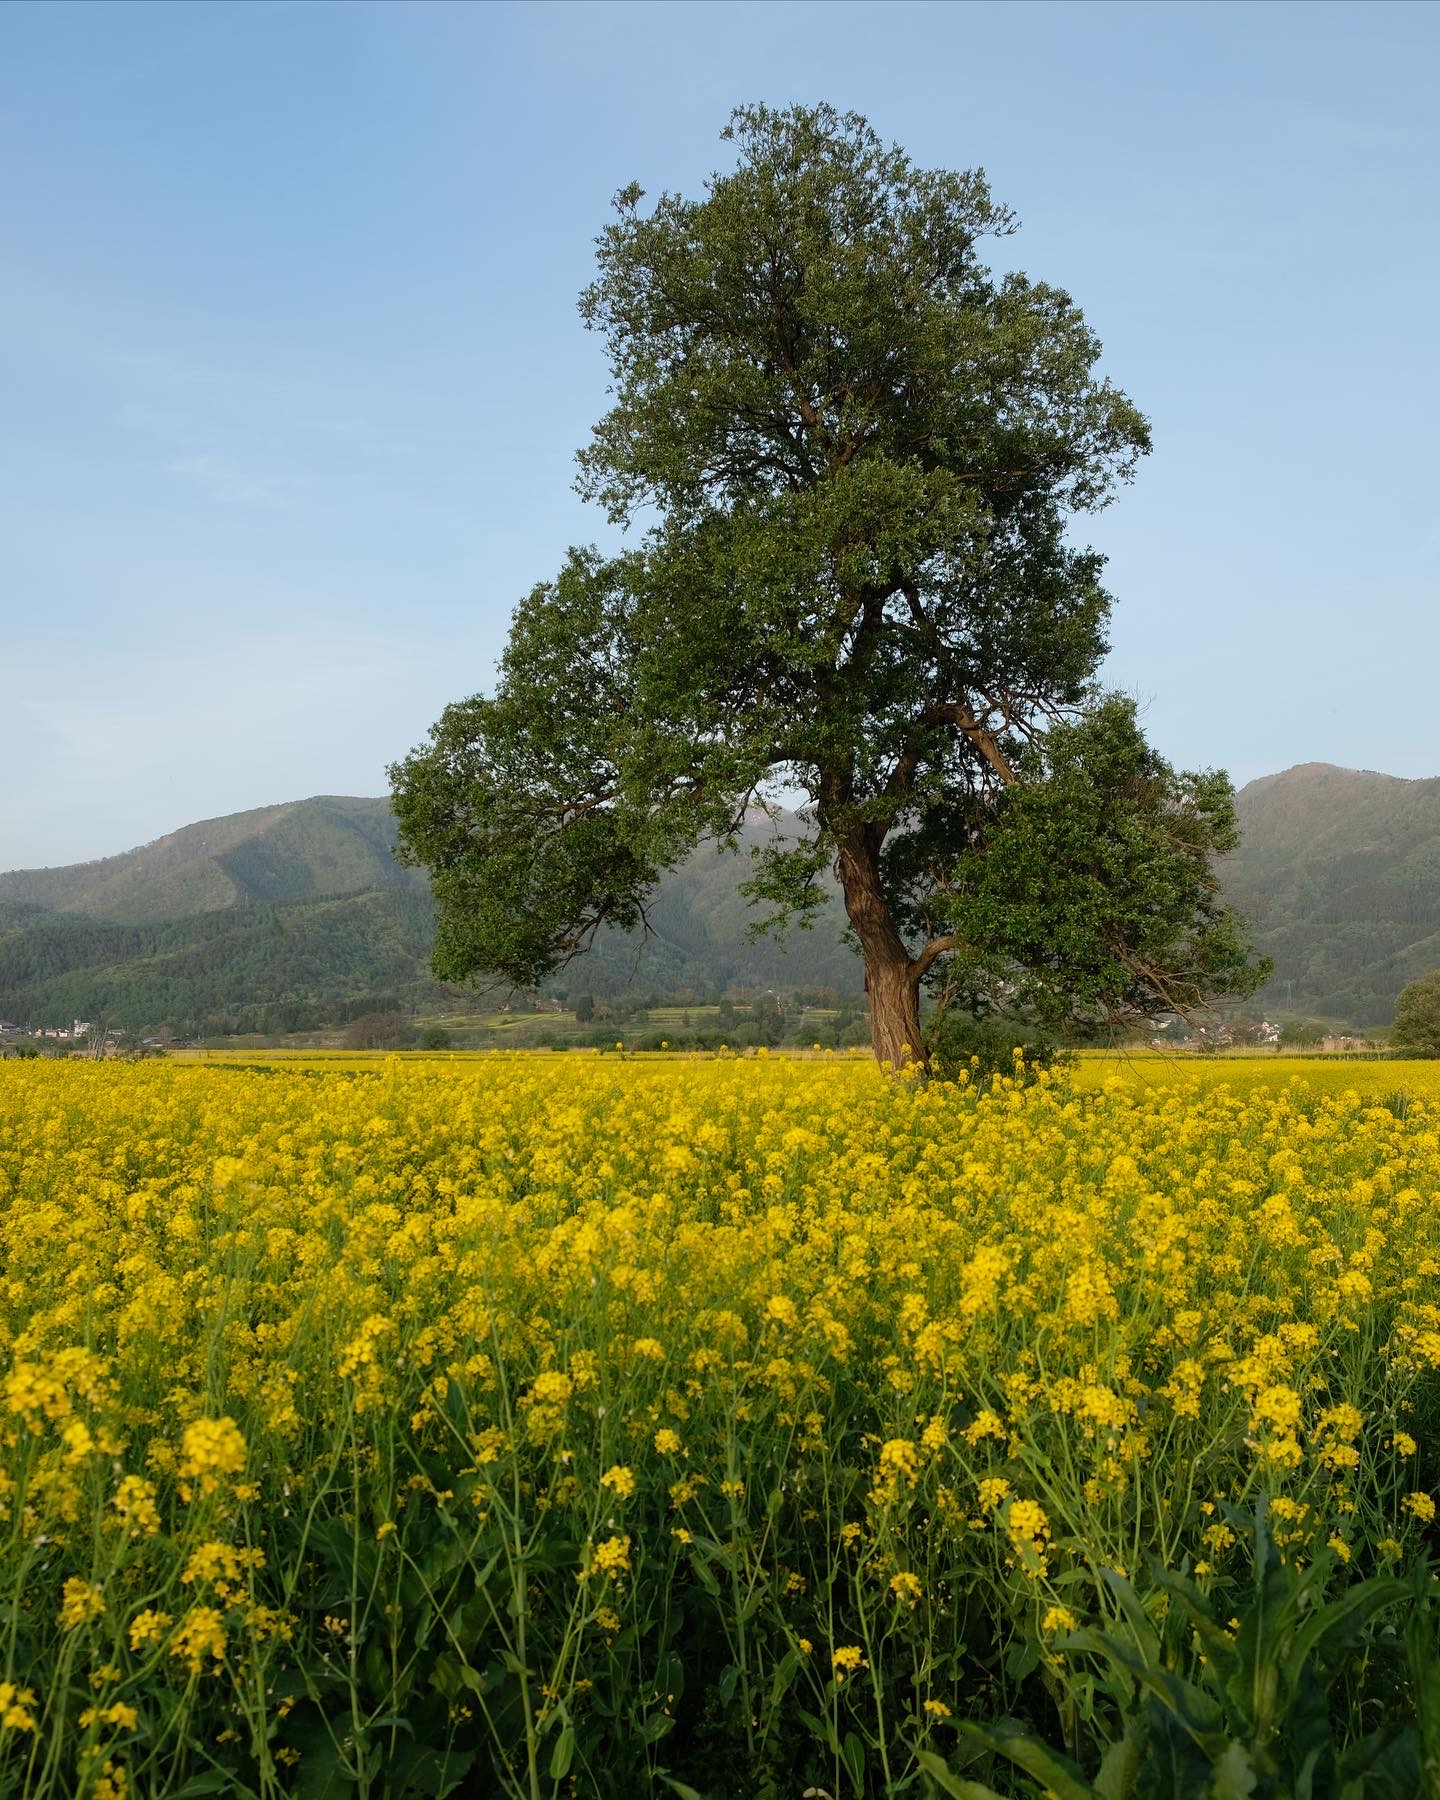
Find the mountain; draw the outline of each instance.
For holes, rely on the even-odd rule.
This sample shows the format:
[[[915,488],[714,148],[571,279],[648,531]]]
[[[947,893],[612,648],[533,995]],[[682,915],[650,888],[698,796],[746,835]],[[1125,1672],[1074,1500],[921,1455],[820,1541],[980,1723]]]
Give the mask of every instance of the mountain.
[[[1221,868],[1227,896],[1249,917],[1258,946],[1276,960],[1275,978],[1256,1000],[1259,1006],[1361,1026],[1388,1025],[1399,990],[1417,976],[1440,966],[1440,779],[1410,780],[1309,762],[1247,784],[1236,797],[1243,843]]]
[[[167,1022],[185,1031],[307,1029],[376,1009],[445,1006],[448,994],[427,972],[434,915],[424,878],[394,861],[395,827],[388,800],[326,796],[192,824],[122,855],[71,867],[0,874],[0,1018],[47,1023],[98,1015],[136,1030]],[[1388,1024],[1400,987],[1440,963],[1440,780],[1411,780],[1311,763],[1249,783],[1236,797],[1243,843],[1221,868],[1227,896],[1249,916],[1259,947],[1275,958],[1276,976],[1255,1002],[1270,1011],[1362,1026]],[[651,906],[648,939],[610,932],[548,986],[556,994],[822,986],[859,993],[859,962],[842,942],[843,910],[834,890],[815,929],[751,943],[745,933],[752,916],[738,887],[748,869],[745,850],[773,829],[759,817],[747,827],[738,856],[704,846],[660,885]]]
[[[448,994],[428,973],[434,914],[424,877],[393,860],[396,831],[388,800],[326,796],[200,822],[118,856],[69,867],[0,874],[0,1017],[34,1024],[100,1016],[133,1031],[165,1023],[185,1032],[298,1030],[334,1023],[363,1011],[443,1005]],[[835,893],[815,930],[750,943],[744,931],[752,916],[736,889],[749,859],[702,846],[655,894],[648,938],[611,932],[551,983],[552,992],[612,995],[626,989],[829,986],[859,992],[859,963],[840,941],[844,915]],[[771,828],[758,818],[743,836],[757,843]]]
[[[391,855],[397,832],[388,800],[328,796],[262,808],[188,825],[139,848],[105,859],[67,867],[0,874],[0,920],[16,907],[130,924],[166,922],[240,906],[289,903],[322,897],[391,889],[425,892],[423,877],[402,868]]]

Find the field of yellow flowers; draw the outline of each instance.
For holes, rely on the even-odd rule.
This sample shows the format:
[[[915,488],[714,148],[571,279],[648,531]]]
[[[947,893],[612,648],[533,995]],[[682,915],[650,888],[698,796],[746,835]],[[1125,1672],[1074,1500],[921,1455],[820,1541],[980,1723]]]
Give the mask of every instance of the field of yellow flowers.
[[[459,1062],[247,1067],[42,1062],[0,1064],[0,1785],[5,1797],[255,1795],[761,1796],[1411,1794],[1435,1791],[1440,1725],[1429,1565],[1440,1372],[1440,1085],[1434,1066],[1204,1068],[1148,1061],[971,1087],[889,1080],[859,1060],[494,1057]]]

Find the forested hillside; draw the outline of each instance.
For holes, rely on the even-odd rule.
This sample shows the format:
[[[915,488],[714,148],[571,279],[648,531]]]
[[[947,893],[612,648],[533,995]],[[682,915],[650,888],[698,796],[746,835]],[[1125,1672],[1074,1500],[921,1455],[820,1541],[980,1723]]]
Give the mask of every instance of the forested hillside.
[[[1254,781],[1241,790],[1237,803],[1244,841],[1222,870],[1229,897],[1250,917],[1259,946],[1276,960],[1275,977],[1256,1002],[1280,1010],[1361,1026],[1389,1024],[1398,992],[1410,979],[1440,966],[1440,779],[1412,780],[1312,763]]]
[[[236,906],[169,922],[129,925],[54,915],[0,937],[0,1016],[27,1024],[64,1023],[78,1016],[139,1031],[165,1024],[180,1035],[245,1031],[271,1033],[311,1029],[362,1013],[438,1001],[441,991],[424,972],[433,932],[430,898],[423,892],[391,890],[280,905]]]
[[[284,1031],[332,1024],[380,1006],[425,1009],[454,1003],[427,973],[433,914],[425,884],[393,860],[394,824],[385,799],[323,797],[198,823],[124,855],[73,867],[0,875],[0,1018],[36,1024],[98,1017],[136,1032],[166,1023],[177,1032]],[[1249,784],[1237,798],[1245,840],[1222,870],[1228,894],[1252,919],[1259,945],[1276,960],[1276,977],[1256,1001],[1267,1009],[1363,1026],[1388,1024],[1399,988],[1440,962],[1440,780],[1412,781],[1311,763]],[[813,931],[791,933],[783,944],[746,938],[753,916],[738,888],[749,869],[743,846],[739,855],[703,848],[661,886],[651,906],[649,939],[610,934],[549,985],[558,995],[614,996],[629,987],[659,990],[826,986],[858,994],[859,963],[841,941],[844,919],[836,893]],[[746,833],[751,844],[773,829],[758,817]]]
[[[62,1023],[78,1016],[141,1031],[164,1024],[183,1034],[310,1029],[379,1008],[426,1009],[454,1001],[428,974],[433,912],[425,882],[393,859],[394,826],[387,800],[325,797],[194,824],[122,856],[72,867],[0,875],[0,1017],[28,1024]],[[611,933],[549,985],[552,992],[614,995],[631,986],[663,990],[827,986],[856,993],[859,966],[840,940],[844,919],[836,896],[814,931],[791,933],[784,944],[745,937],[752,915],[737,890],[749,859],[706,848],[673,875],[654,898],[648,939]],[[748,836],[756,840],[771,827],[757,819]]]

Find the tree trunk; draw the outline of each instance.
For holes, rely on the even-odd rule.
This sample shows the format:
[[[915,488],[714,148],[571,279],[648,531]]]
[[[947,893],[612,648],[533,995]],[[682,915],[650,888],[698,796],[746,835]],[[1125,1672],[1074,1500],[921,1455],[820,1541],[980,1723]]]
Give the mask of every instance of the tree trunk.
[[[891,915],[879,878],[878,846],[868,843],[862,830],[851,835],[837,857],[837,868],[848,916],[862,950],[873,1046],[878,1061],[896,1071],[908,1065],[924,1069],[926,1062],[920,1028],[917,968]]]
[[[906,1066],[924,1069],[927,1060],[922,1045],[917,984],[908,957],[901,963],[875,962],[867,955],[865,962],[865,980],[868,995],[873,1048],[880,1063],[898,1071]]]

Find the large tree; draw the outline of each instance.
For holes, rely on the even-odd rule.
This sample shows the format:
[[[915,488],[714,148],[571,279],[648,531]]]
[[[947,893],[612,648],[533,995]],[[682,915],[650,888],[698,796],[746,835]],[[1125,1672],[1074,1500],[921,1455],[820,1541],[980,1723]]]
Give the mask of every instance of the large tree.
[[[697,199],[620,192],[580,312],[610,352],[613,403],[580,456],[580,489],[638,537],[617,556],[579,548],[519,605],[495,693],[449,706],[423,746],[392,770],[404,855],[429,869],[439,907],[436,973],[535,984],[609,926],[640,927],[653,884],[703,839],[731,837],[750,808],[800,798],[804,828],[761,851],[745,884],[766,929],[808,923],[833,868],[865,966],[876,1055],[894,1064],[921,1053],[920,993],[927,982],[966,1004],[1062,1021],[1119,1021],[1195,1007],[1256,984],[1238,923],[1219,903],[1210,860],[1235,842],[1231,788],[1222,775],[1176,774],[1145,744],[1130,704],[1095,688],[1111,603],[1097,553],[1070,542],[1070,521],[1104,506],[1150,445],[1146,420],[1096,369],[1100,345],[1068,293],[1018,274],[993,275],[981,246],[1016,229],[979,174],[921,170],[853,114],[740,108],[724,133],[737,158]]]

